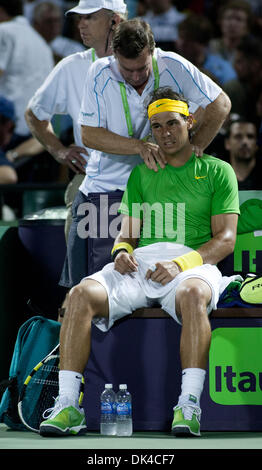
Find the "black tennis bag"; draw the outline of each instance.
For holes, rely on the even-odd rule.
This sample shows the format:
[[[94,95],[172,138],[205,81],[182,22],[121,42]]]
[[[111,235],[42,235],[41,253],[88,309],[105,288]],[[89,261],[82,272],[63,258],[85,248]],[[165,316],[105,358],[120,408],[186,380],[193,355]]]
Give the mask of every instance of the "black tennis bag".
[[[20,393],[25,380],[35,365],[45,357],[59,342],[59,336],[61,324],[59,322],[40,316],[34,316],[25,322],[19,329],[15,344],[9,372],[9,378],[0,383],[0,392],[2,396],[0,404],[0,422],[4,423],[10,428],[18,430],[26,430],[26,428],[19,418],[17,406]]]

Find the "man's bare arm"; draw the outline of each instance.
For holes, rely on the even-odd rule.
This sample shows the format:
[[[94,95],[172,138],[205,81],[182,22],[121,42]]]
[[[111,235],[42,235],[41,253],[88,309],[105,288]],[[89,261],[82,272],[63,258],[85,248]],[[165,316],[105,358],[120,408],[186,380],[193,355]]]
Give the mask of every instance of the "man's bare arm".
[[[202,257],[204,264],[216,264],[234,251],[235,244],[237,232],[238,214],[220,214],[218,215],[212,216],[211,221],[212,232],[213,236],[211,240],[210,240],[204,244],[197,250]]]
[[[196,120],[198,114],[201,115],[201,122],[199,126],[197,123],[197,129],[191,141],[195,152],[198,156],[201,156],[203,152],[208,146],[212,141],[217,134],[219,130],[222,126],[231,109],[231,102],[228,96],[222,91],[217,98],[204,109],[201,113],[196,112]]]
[[[67,165],[70,169],[77,173],[85,173],[85,168],[86,162],[84,158],[81,154],[89,155],[84,147],[75,146],[65,147],[59,139],[55,134],[52,125],[49,121],[45,120],[41,121],[35,116],[31,109],[27,109],[25,113],[25,118],[29,128],[32,134],[43,146],[57,161],[61,164]],[[72,160],[77,162],[72,165]]]
[[[82,140],[85,146],[107,153],[121,155],[140,155],[141,157],[149,168],[157,171],[156,161],[163,169],[166,163],[166,159],[158,145],[150,142],[145,142],[142,140],[121,136],[106,129],[101,127],[83,126],[82,124]]]

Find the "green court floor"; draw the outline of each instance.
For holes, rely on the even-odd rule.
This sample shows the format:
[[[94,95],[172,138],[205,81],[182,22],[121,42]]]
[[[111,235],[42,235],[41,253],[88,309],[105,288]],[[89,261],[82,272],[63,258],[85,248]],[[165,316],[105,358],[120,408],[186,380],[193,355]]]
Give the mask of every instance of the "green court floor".
[[[203,432],[200,438],[175,438],[168,433],[160,432],[135,432],[132,436],[127,438],[115,437],[104,437],[96,432],[90,432],[83,436],[59,438],[44,438],[35,433],[15,431],[8,428],[4,424],[0,424],[0,449],[99,449],[182,449],[262,449],[262,432]]]

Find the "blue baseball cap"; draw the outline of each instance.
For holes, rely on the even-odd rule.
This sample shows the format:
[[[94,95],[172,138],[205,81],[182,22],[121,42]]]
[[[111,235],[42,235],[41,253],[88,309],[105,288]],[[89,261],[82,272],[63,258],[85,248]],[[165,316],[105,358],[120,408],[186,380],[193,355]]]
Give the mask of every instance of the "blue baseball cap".
[[[13,103],[9,100],[4,97],[5,96],[0,96],[0,115],[1,115],[9,119],[14,122],[15,122],[16,118],[15,113],[15,109]]]

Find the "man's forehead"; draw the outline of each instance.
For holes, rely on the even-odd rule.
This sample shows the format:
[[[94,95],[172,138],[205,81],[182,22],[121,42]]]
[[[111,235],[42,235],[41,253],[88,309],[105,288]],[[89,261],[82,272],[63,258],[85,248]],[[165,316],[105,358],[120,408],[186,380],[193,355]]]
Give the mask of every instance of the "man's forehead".
[[[251,131],[256,132],[256,127],[254,123],[248,122],[234,122],[236,123],[232,123],[230,128],[230,132],[234,133],[238,131]]]
[[[152,55],[150,52],[148,47],[146,46],[137,57],[133,58],[127,58],[122,55],[118,52],[116,50],[115,55],[118,61],[123,67],[132,69],[137,67],[135,66],[140,65],[144,65],[150,63],[151,59],[152,59]]]
[[[246,19],[248,15],[247,16],[247,12],[240,8],[239,9],[235,8],[231,9],[229,8],[224,12],[223,17],[223,19],[227,18],[226,19],[234,17],[234,18],[238,17],[236,18]]]
[[[167,122],[173,120],[184,120],[183,116],[181,116],[181,114],[177,112],[171,111],[163,111],[165,112],[160,112],[158,113],[153,115],[150,120],[151,124],[156,123],[162,123]]]

